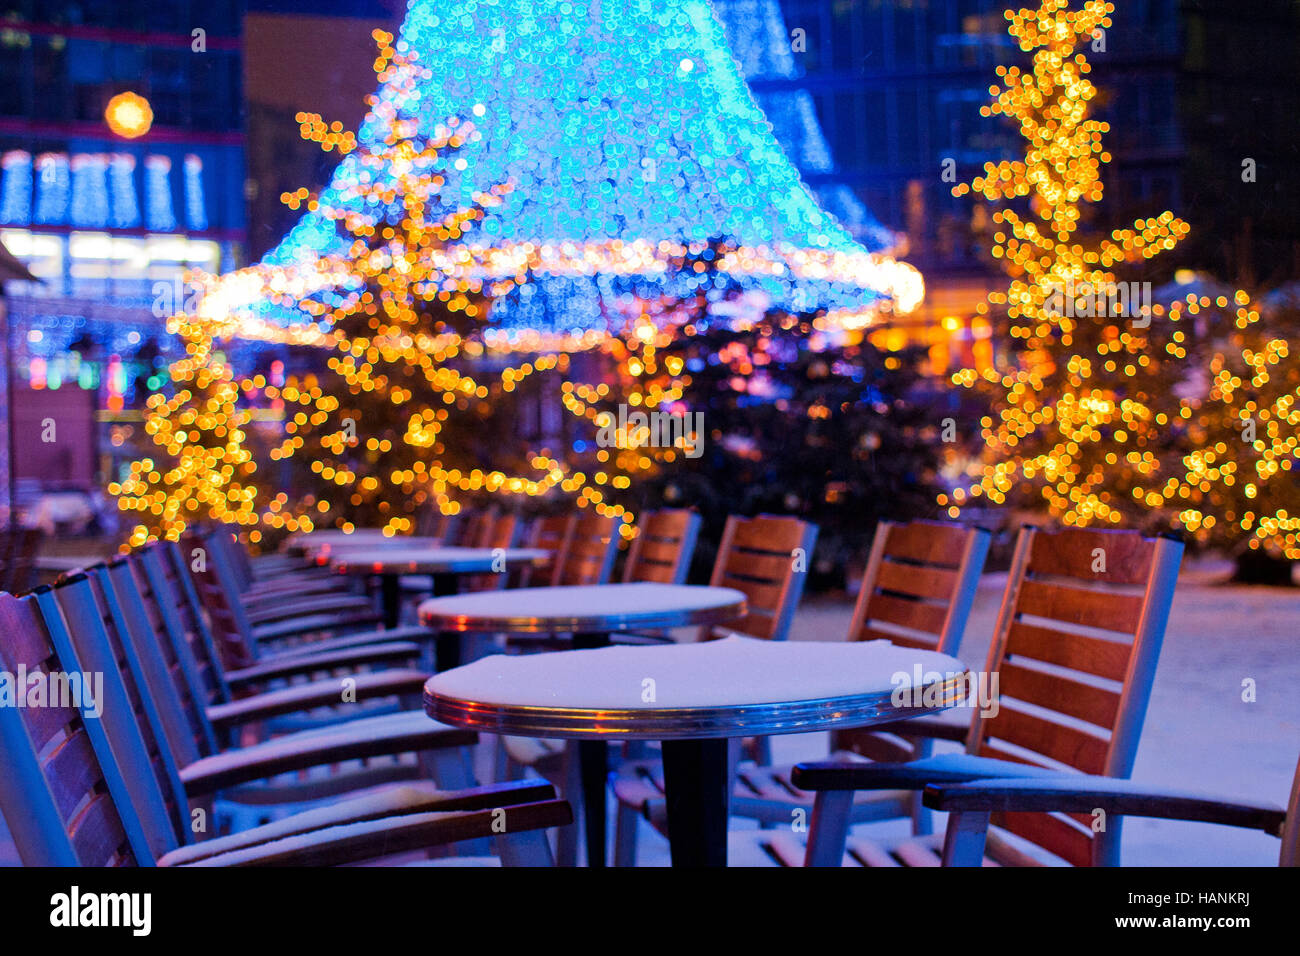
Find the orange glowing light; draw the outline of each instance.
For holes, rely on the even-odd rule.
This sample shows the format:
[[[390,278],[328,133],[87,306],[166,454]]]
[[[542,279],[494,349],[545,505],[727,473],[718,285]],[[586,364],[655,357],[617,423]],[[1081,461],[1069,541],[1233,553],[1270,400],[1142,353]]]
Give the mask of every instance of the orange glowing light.
[[[105,110],[105,119],[110,129],[116,134],[128,139],[138,138],[148,132],[153,122],[153,111],[146,98],[128,90],[111,98]]]

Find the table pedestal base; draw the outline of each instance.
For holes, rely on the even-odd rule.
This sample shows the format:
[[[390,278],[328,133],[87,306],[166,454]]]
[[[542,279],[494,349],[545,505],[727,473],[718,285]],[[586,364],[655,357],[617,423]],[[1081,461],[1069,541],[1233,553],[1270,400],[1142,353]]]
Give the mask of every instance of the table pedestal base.
[[[727,829],[730,793],[729,744],[726,739],[665,740],[662,744],[671,860],[674,867],[722,867],[727,865]]]

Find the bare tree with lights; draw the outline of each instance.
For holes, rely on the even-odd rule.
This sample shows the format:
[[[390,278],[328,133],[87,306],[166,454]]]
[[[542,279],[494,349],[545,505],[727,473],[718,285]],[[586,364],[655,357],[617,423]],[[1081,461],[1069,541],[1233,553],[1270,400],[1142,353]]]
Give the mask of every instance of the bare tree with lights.
[[[1080,47],[1111,24],[1112,3],[1091,0],[1072,10],[1066,0],[1044,0],[1037,9],[1007,10],[1010,34],[1032,58],[1032,72],[999,65],[991,103],[980,112],[1012,120],[1025,141],[1025,158],[986,164],[983,174],[953,190],[957,196],[973,192],[996,203],[992,253],[1011,278],[1006,290],[991,295],[986,307],[1005,346],[999,365],[983,372],[968,368],[953,375],[956,383],[978,390],[990,403],[978,436],[982,452],[969,484],[940,499],[953,515],[972,506],[1009,504],[1047,512],[1066,525],[1117,525],[1127,519],[1158,524],[1164,503],[1144,499],[1179,428],[1166,400],[1186,364],[1171,343],[1177,330],[1157,317],[1138,286],[1118,282],[1112,267],[1144,261],[1174,246],[1189,228],[1168,210],[1100,237],[1081,236],[1086,204],[1102,200],[1101,167],[1111,159],[1101,140],[1109,125],[1088,115],[1096,90],[1089,79],[1090,65]]]

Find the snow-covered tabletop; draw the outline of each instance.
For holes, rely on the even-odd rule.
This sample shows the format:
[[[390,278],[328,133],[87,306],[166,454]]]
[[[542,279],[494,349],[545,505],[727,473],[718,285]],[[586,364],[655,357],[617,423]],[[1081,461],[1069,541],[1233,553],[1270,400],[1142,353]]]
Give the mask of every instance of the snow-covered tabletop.
[[[381,542],[411,540],[404,536],[388,535],[380,528],[360,528],[349,532],[338,529],[323,529],[306,532],[298,532],[291,535],[285,540],[288,545],[300,547],[315,547],[328,544],[351,543],[377,543]]]
[[[712,642],[650,646],[623,646],[528,655],[494,655],[432,677],[425,686],[426,712],[439,721],[525,736],[595,737],[619,736],[631,739],[681,739],[800,732],[897,720],[956,704],[965,685],[966,667],[954,657],[897,646],[887,642],[770,642],[735,636]]]
[[[447,631],[502,633],[616,632],[620,631],[660,629],[692,625],[722,623],[745,613],[744,594],[735,589],[649,583],[621,583],[600,585],[526,588],[435,598],[422,602],[419,608],[420,622],[433,629]]]
[[[449,574],[488,573],[526,564],[538,564],[546,561],[551,554],[546,550],[519,548],[500,549],[449,547],[384,547],[332,551],[329,558],[331,564],[339,573],[356,574],[366,573],[399,574]]]
[[[331,556],[346,554],[361,550],[372,551],[399,550],[417,548],[434,548],[443,546],[441,540],[435,537],[403,536],[386,537],[369,535],[358,537],[359,532],[345,537],[320,540],[304,540],[290,545],[305,553],[324,560]]]

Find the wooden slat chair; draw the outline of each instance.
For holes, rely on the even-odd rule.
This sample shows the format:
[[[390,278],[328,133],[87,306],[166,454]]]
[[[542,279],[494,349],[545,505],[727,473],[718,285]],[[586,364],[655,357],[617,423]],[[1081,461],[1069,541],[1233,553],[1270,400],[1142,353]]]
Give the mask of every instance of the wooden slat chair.
[[[378,615],[370,598],[350,592],[347,579],[337,575],[323,578],[314,570],[306,580],[297,575],[254,590],[247,563],[247,551],[227,529],[219,527],[203,535],[203,544],[208,550],[205,559],[193,562],[217,565],[239,598],[250,624],[255,627],[312,613],[316,614],[329,613],[358,624],[372,624]]]
[[[518,515],[512,512],[506,512],[496,516],[492,522],[484,526],[478,542],[474,546],[479,548],[508,550],[516,546],[519,536]],[[496,590],[506,587],[508,574],[484,574],[482,575],[469,575],[462,579],[461,592]]]
[[[301,601],[309,595],[352,595],[352,581],[333,573],[331,569],[306,558],[295,558],[285,555],[286,561],[272,572],[258,573],[247,550],[232,533],[218,535],[214,532],[208,539],[222,550],[233,570],[245,607],[251,612],[288,601]]]
[[[1184,820],[1261,830],[1281,838],[1279,866],[1300,867],[1300,766],[1298,762],[1287,808],[1265,803],[1251,803],[1194,792],[1173,791],[1112,777],[1068,775],[1047,779],[987,779],[966,783],[928,785],[923,795],[927,806],[950,813],[943,855],[944,866],[974,866],[983,862],[990,818],[994,815],[1034,813],[1082,814],[1094,819],[1097,809],[1105,812],[1108,824],[1126,816]]]
[[[984,529],[933,521],[915,521],[904,524],[883,521],[877,526],[848,633],[849,641],[886,640],[899,645],[956,656],[987,556],[990,534]],[[738,768],[730,815],[756,819],[766,825],[792,822],[798,809],[810,814],[815,795],[795,788],[791,778],[793,765],[770,767],[746,765]],[[895,729],[853,728],[831,731],[831,760],[867,759],[900,762],[931,756],[934,738],[917,735],[920,727],[910,720]],[[916,834],[930,833],[930,821],[915,791],[883,790],[859,793],[851,809],[851,824],[912,814]]]
[[[375,616],[370,613],[358,616],[351,612],[303,611],[291,618],[257,626],[252,624],[241,602],[228,565],[222,560],[209,560],[200,564],[185,559],[192,552],[187,542],[178,548],[170,544],[170,558],[177,569],[190,577],[210,627],[224,666],[229,670],[249,667],[262,658],[268,648],[282,651],[317,652],[348,646],[396,641],[432,641],[432,636],[425,628],[415,625],[382,630],[374,628]]]
[[[644,514],[636,537],[632,540],[622,578],[625,583],[644,582],[671,584],[685,584],[698,536],[701,519],[697,513],[686,509],[662,509]]]
[[[624,583],[648,583],[685,584],[696,546],[701,519],[697,513],[684,509],[665,509],[645,514],[630,548],[622,579]],[[624,632],[611,636],[611,643],[626,644],[664,643],[672,640],[671,631],[650,631]],[[638,753],[643,749],[638,745],[628,749]]]
[[[551,557],[546,563],[537,567],[526,567],[510,574],[510,586],[522,587],[549,584],[556,567],[563,559],[563,550],[570,524],[576,520],[576,515],[543,516],[534,520],[525,538],[528,547],[550,552]]]
[[[331,593],[271,602],[266,609],[260,611],[246,602],[236,563],[230,556],[230,536],[223,528],[205,533],[185,533],[180,540],[181,550],[189,557],[188,566],[205,606],[213,614],[218,603],[224,606],[222,613],[235,616],[253,636],[271,635],[271,639],[324,631],[359,630],[377,625],[382,617],[369,600],[349,593]]]
[[[153,629],[137,581],[142,556],[132,556],[75,578],[54,591],[61,612],[70,621],[71,641],[81,658],[111,663],[128,672],[157,713],[142,715],[155,720],[154,733],[174,759],[179,780],[191,800],[221,795],[241,804],[282,805],[334,796],[389,782],[432,779],[452,789],[468,785],[472,779],[466,747],[476,742],[476,734],[430,722],[418,708],[419,690],[426,675],[417,671],[393,670],[355,675],[356,701],[395,695],[405,700],[409,712],[358,719],[242,747],[230,746],[239,728],[277,716],[327,707],[346,707],[340,679],[328,679],[242,697],[226,703],[212,703],[214,694],[205,690],[199,676],[204,666],[238,685],[241,675],[225,675],[215,659],[199,664],[187,643]],[[307,777],[293,776],[294,771],[319,768]],[[291,776],[268,783],[255,783],[282,774]],[[321,673],[318,663],[308,673]]]
[[[554,586],[575,586],[605,584],[610,579],[620,543],[619,529],[623,523],[621,518],[591,514],[580,514],[570,520],[549,582]]]
[[[784,640],[788,635],[803,588],[818,530],[815,525],[790,517],[760,515],[753,518],[728,517],[708,585],[735,589],[746,595],[747,613],[745,617],[720,626],[705,626],[700,629],[697,640],[711,640],[734,634],[772,640]]]
[[[32,528],[0,530],[0,590],[16,593],[24,592],[32,587],[35,578],[36,558],[42,537],[41,531]]]
[[[369,634],[312,643],[275,654],[248,647],[237,631],[214,634],[201,610],[192,580],[178,564],[181,559],[172,543],[155,543],[123,559],[133,572],[120,586],[134,588],[136,594],[124,599],[129,609],[152,634],[166,636],[157,644],[174,682],[189,689],[191,699],[209,707],[223,706],[265,690],[310,682],[316,678],[335,677],[396,668],[407,668],[420,657],[420,645],[407,641],[373,641]],[[344,709],[341,714],[327,708],[320,714],[274,718],[265,725],[268,732],[309,728],[398,710],[397,702],[381,700]],[[255,657],[254,665],[228,670],[218,642],[239,646],[237,658]]]
[[[965,738],[965,752],[894,764],[806,763],[797,765],[791,779],[798,788],[817,793],[806,853],[790,833],[774,833],[766,849],[776,860],[793,865],[802,857],[808,865],[899,865],[938,864],[941,840],[920,838],[890,847],[847,837],[854,791],[878,789],[923,789],[926,785],[968,781],[988,777],[1035,777],[1069,772],[1126,778],[1131,771],[1174,592],[1183,545],[1170,538],[1145,539],[1138,532],[1069,529],[1053,533],[1026,528],[1020,534],[984,672],[999,675],[1000,693],[996,709],[979,710]],[[1094,835],[1090,816],[1062,814],[997,814],[992,822],[1014,838],[991,834],[988,846],[991,864],[1029,864],[1039,860],[1039,850],[1076,865],[1116,862],[1120,828],[1117,823]]]
[[[238,834],[193,845],[188,811],[156,739],[146,741],[138,721],[150,703],[138,684],[128,685],[111,652],[84,660],[76,651],[70,627],[55,596],[47,589],[20,599],[0,593],[0,667],[12,673],[20,666],[45,674],[102,674],[102,683],[94,717],[62,701],[43,707],[0,707],[0,737],[6,769],[0,775],[0,808],[24,866],[216,865],[337,865],[368,861],[493,837],[501,807],[506,807],[507,836],[497,843],[505,864],[545,865],[550,859],[543,828],[566,825],[573,818],[566,805],[553,799],[546,784],[471,789],[409,804],[410,811],[393,813],[374,800],[347,801]],[[89,582],[83,577],[67,586],[83,592]],[[88,607],[80,597],[71,603],[83,610]]]
[[[699,629],[697,640],[712,640],[732,634],[771,640],[786,640],[802,593],[818,530],[817,526],[791,517],[761,515],[753,518],[728,517],[710,581],[710,586],[733,588],[746,594],[747,616],[724,626],[704,626]],[[615,776],[613,790],[618,803],[616,818],[615,865],[635,866],[637,820],[645,816],[659,828],[666,827],[666,813],[656,812],[666,807],[662,762],[655,760],[636,760],[623,763]],[[758,763],[769,763],[766,738],[760,738],[748,747]]]

